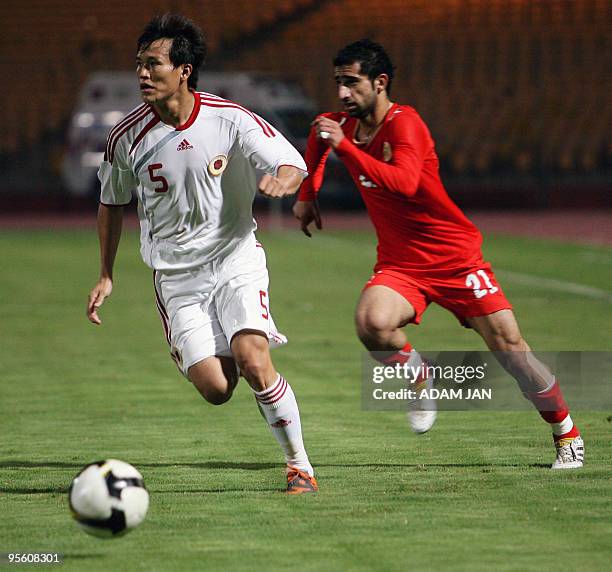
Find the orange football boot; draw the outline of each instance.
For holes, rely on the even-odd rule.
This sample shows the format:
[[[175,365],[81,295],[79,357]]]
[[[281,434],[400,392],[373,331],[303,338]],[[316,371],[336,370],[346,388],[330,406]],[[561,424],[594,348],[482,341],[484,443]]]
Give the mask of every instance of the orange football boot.
[[[307,472],[301,470],[296,467],[288,466],[287,469],[287,480],[288,482],[286,492],[288,494],[293,494],[314,493],[318,491],[318,485],[314,476],[310,476]]]

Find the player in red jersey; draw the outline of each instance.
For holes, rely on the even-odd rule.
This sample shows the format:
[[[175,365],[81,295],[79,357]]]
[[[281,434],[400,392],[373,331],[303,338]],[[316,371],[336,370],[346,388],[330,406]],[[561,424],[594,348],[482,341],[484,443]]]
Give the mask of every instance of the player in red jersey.
[[[333,62],[339,98],[344,108],[342,112],[322,114],[315,119],[307,144],[306,162],[310,177],[302,184],[294,213],[306,235],[311,236],[308,226],[313,222],[321,230],[321,218],[316,199],[323,180],[326,159],[332,149],[343,162],[361,193],[378,237],[377,260],[373,275],[363,290],[356,309],[357,334],[367,349],[385,364],[405,363],[417,367],[422,363],[419,355],[408,342],[402,327],[410,323],[418,324],[429,303],[434,302],[451,311],[463,325],[478,332],[506,369],[517,381],[522,391],[551,426],[557,452],[552,468],[577,468],[583,465],[584,443],[572,420],[558,384],[548,369],[534,357],[522,336],[510,304],[481,252],[481,234],[449,197],[440,180],[438,158],[427,126],[412,107],[392,102],[389,98],[393,76],[393,66],[383,46],[366,39],[351,44],[340,50]],[[422,399],[413,404],[409,416],[413,431],[423,433],[432,426],[436,415],[434,401]],[[432,380],[421,380],[421,387],[426,387]]]

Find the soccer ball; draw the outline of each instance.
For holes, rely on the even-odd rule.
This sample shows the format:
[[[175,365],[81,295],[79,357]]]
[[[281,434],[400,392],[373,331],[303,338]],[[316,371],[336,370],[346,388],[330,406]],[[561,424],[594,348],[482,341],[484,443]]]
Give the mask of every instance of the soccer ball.
[[[114,459],[110,459],[89,464],[73,479],[69,491],[69,503],[72,514],[78,525],[87,533],[98,537],[109,538],[122,536],[142,523],[146,515],[149,503],[149,495],[140,472],[130,464]]]

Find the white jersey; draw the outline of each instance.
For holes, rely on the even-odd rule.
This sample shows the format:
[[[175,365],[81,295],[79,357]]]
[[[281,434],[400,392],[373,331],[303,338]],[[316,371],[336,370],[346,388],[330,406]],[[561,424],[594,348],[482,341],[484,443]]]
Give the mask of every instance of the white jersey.
[[[197,267],[232,251],[257,228],[252,215],[252,205],[256,191],[256,169],[275,175],[282,165],[292,165],[306,172],[306,166],[300,154],[279,132],[260,117],[237,104],[208,93],[195,92],[195,105],[192,113],[185,125],[175,128],[162,122],[150,105],[142,103],[112,129],[109,135],[104,159],[98,173],[101,184],[101,203],[107,205],[127,205],[135,190],[139,200],[138,210],[141,229],[141,253],[145,263],[156,270],[179,270]]]

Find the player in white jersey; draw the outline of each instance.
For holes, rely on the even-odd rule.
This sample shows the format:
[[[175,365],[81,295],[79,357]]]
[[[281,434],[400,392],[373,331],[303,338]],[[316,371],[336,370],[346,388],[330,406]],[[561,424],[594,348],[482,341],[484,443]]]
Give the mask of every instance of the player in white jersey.
[[[295,193],[307,171],[301,156],[276,129],[247,109],[211,94],[196,91],[198,71],[206,55],[203,34],[194,23],[181,16],[168,14],[152,19],[138,40],[137,71],[143,102],[111,130],[99,176],[102,189],[97,221],[101,253],[101,276],[88,297],[87,314],[90,321],[100,325],[99,308],[112,291],[113,265],[121,233],[123,209],[137,193],[143,261],[154,270],[155,295],[166,338],[177,366],[209,403],[222,404],[230,398],[241,373],[252,388],[259,408],[283,450],[287,464],[288,493],[314,492],[319,488],[303,444],[298,406],[290,385],[275,369],[269,354],[270,345],[286,343],[286,339],[277,332],[269,310],[267,269],[264,251],[254,236],[256,224],[252,216],[252,204],[256,191],[275,199]],[[257,185],[256,168],[265,173]]]

